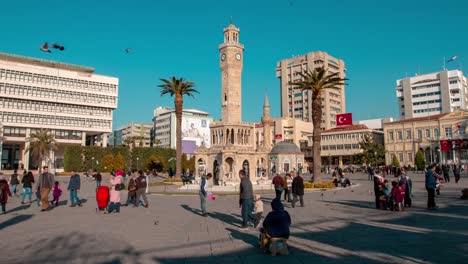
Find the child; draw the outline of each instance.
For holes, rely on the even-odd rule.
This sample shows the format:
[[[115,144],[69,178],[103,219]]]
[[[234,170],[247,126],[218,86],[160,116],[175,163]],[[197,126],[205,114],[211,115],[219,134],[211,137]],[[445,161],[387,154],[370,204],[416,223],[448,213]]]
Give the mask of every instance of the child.
[[[380,196],[381,206],[382,209],[387,210],[388,208],[392,209],[391,194],[391,189],[389,185],[388,184],[388,180],[384,180],[384,184],[382,187],[382,193],[381,191],[382,196]]]
[[[35,193],[36,197],[36,201],[38,207],[39,206],[41,205],[41,196],[40,189],[38,186]]]
[[[401,208],[402,212],[404,209],[406,190],[405,191],[406,187],[406,184],[403,184],[401,181],[399,184],[399,188],[401,196],[402,201],[401,204],[402,204]]]
[[[391,190],[392,197],[395,207],[396,210],[401,211],[403,199],[401,195],[401,190],[396,181],[392,181],[392,192]]]
[[[255,203],[254,213],[256,214],[259,223],[262,218],[263,210],[263,203],[261,199],[261,196],[257,194],[255,197],[256,198]]]
[[[61,196],[62,192],[61,188],[60,190],[59,182],[57,181],[55,181],[55,185],[53,191],[53,202],[51,203],[55,203],[55,206],[58,206],[59,202],[59,197]]]

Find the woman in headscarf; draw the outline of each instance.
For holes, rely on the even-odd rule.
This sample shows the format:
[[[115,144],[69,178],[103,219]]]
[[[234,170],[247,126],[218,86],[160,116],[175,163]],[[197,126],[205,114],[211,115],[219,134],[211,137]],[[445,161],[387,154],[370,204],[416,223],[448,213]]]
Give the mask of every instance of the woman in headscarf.
[[[123,189],[119,188],[123,182],[122,178],[123,172],[119,170],[119,171],[116,172],[116,176],[111,175],[110,178],[111,187],[110,198],[110,202],[108,211],[104,213],[111,213],[115,210],[116,214],[120,212],[120,194]]]
[[[264,220],[262,229],[260,229],[261,233],[260,238],[260,245],[262,249],[269,245],[271,236],[272,237],[289,238],[290,231],[289,228],[291,224],[291,220],[290,216],[288,212],[284,210],[284,206],[281,202],[280,198],[276,198],[271,201],[272,211],[268,213]]]

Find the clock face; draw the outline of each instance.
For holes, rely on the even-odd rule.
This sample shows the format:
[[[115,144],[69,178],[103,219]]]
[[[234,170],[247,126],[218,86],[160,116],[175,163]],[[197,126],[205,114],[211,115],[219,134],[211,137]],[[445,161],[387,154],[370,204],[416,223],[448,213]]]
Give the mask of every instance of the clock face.
[[[241,56],[238,52],[236,55],[236,59],[239,60],[241,59]]]
[[[226,55],[224,52],[221,56],[221,60],[224,61],[226,59]]]

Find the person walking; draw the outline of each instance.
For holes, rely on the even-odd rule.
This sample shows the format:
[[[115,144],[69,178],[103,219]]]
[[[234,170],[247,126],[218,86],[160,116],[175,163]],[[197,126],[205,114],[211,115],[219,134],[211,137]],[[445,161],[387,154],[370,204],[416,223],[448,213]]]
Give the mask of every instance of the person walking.
[[[286,174],[284,177],[284,201],[291,202],[291,183],[293,179],[292,179],[291,175],[294,176],[296,172],[292,171],[291,170],[291,174]]]
[[[116,213],[120,213],[120,192],[125,188],[121,186],[123,185],[123,180],[122,178],[123,172],[119,170],[119,171],[116,172],[116,176],[110,175],[110,182],[111,186],[110,199],[109,209],[103,213],[108,214],[113,213],[114,209]]]
[[[408,175],[406,174],[408,173],[403,173],[403,174],[400,180],[399,185],[404,189],[405,193],[404,202],[403,206],[406,207],[411,207],[412,205],[412,198],[411,200],[412,194],[412,181]]]
[[[47,211],[51,209],[50,205],[49,204],[49,196],[50,192],[54,185],[54,175],[49,172],[49,170],[48,166],[43,166],[43,171],[40,175],[37,183],[37,187],[40,189],[41,197],[41,205],[42,207],[41,212]]]
[[[24,202],[26,195],[28,195],[29,201],[30,204],[32,201],[32,185],[34,182],[34,177],[31,171],[28,171],[23,177],[21,181],[23,189],[22,195],[21,204],[24,204]]]
[[[13,173],[10,177],[10,184],[12,188],[13,195],[17,196],[17,189],[19,182],[20,184],[19,177],[16,168]]]
[[[132,207],[138,207],[138,206],[140,202],[140,198],[143,198],[144,203],[144,207],[148,208],[148,201],[146,195],[147,177],[144,175],[143,171],[140,170],[138,173],[139,173],[139,177],[136,180],[136,188],[137,186],[136,195],[136,204]]]
[[[281,199],[281,195],[284,190],[285,186],[283,178],[278,174],[272,179],[272,184],[274,185],[276,196],[277,198]]]
[[[133,174],[132,174],[129,176],[128,187],[127,191],[128,190],[126,203],[121,206],[128,206],[129,204],[136,205],[136,192],[137,188],[135,178]]]
[[[384,181],[383,177],[379,175],[379,171],[375,171],[374,174],[373,178],[374,182],[374,193],[375,197],[376,209],[380,209],[380,201],[381,191],[383,187],[383,183]]]
[[[202,175],[200,185],[199,195],[200,197],[201,210],[202,216],[206,217],[208,214],[207,215],[206,204],[206,199],[208,192],[207,194],[208,181],[212,178],[212,174],[210,173],[209,172],[206,176]]]
[[[434,171],[435,165],[431,165],[429,169],[427,171],[425,175],[425,185],[428,195],[427,208],[430,209],[436,209],[435,196],[436,185],[436,181],[434,175]]]
[[[241,230],[248,230],[248,223],[251,219],[254,223],[254,228],[256,228],[258,224],[258,220],[253,213],[254,207],[254,195],[252,185],[250,181],[246,176],[245,170],[239,170],[239,176],[241,180],[240,187],[239,207],[241,208],[242,216],[242,225]]]
[[[295,205],[299,198],[300,203],[300,206],[303,207],[304,205],[303,197],[304,195],[304,185],[302,175],[298,173],[294,178],[292,182],[292,192],[293,198],[291,204],[292,207],[295,208]]]
[[[458,183],[459,179],[460,181],[461,165],[454,165],[453,174],[454,174],[455,182]]]
[[[8,196],[11,197],[12,197],[12,193],[11,192],[7,181],[6,180],[4,175],[2,174],[0,174],[0,203],[2,211],[2,214],[6,214],[6,204],[8,201]]]
[[[81,186],[80,175],[76,173],[76,172],[72,170],[71,172],[72,176],[71,176],[67,189],[69,191],[70,195],[70,207],[75,207],[77,204],[80,208],[82,206],[81,201],[78,196],[78,191],[80,190]]]
[[[52,203],[56,208],[59,204],[59,200],[62,193],[62,191],[61,189],[58,181],[55,181],[54,188],[52,194],[53,192],[53,199]]]
[[[102,176],[99,171],[96,173],[95,179],[96,181],[96,189],[100,187],[101,186]]]

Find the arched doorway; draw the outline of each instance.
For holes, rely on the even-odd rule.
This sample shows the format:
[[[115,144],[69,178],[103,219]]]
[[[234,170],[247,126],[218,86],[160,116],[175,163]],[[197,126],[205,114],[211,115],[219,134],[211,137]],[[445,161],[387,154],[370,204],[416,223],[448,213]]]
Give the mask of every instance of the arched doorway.
[[[225,160],[225,166],[227,170],[226,171],[226,176],[228,179],[232,179],[233,175],[234,165],[233,167],[234,161],[231,157],[230,157]]]
[[[257,162],[257,175],[255,176],[260,177],[262,177],[265,173],[266,175],[266,160],[262,158],[260,158]]]
[[[243,165],[242,163],[242,168],[244,171],[248,179],[249,177],[250,179],[250,171],[249,164],[248,160],[244,160]]]
[[[219,164],[217,160],[215,160],[213,164],[213,184],[215,185],[219,185]]]

